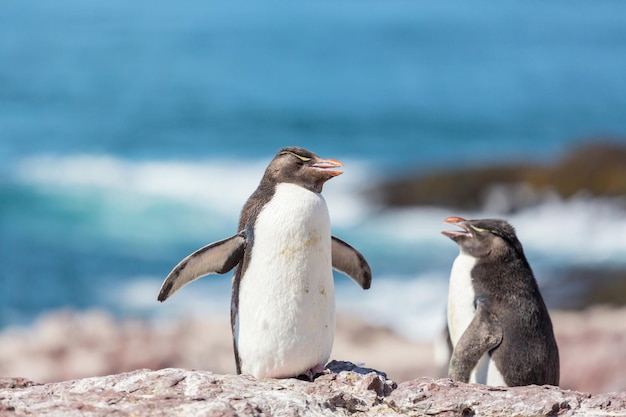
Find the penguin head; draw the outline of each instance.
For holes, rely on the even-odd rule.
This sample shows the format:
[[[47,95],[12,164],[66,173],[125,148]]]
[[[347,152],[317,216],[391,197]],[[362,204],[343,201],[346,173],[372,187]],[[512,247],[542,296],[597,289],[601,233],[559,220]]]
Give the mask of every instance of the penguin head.
[[[523,250],[521,244],[517,238],[514,228],[508,222],[498,219],[486,219],[468,220],[458,217],[448,217],[444,221],[459,227],[462,230],[448,231],[442,231],[442,234],[449,237],[459,245],[461,251],[466,254],[478,258],[483,258],[489,256],[494,256],[503,255],[512,250],[523,255]]]
[[[336,160],[330,159],[323,159],[314,153],[303,148],[297,147],[286,147],[279,151],[266,169],[263,180],[278,183],[284,182],[296,184],[314,192],[320,193],[324,183],[330,179],[343,173],[343,172],[336,169],[343,167],[342,163]]]

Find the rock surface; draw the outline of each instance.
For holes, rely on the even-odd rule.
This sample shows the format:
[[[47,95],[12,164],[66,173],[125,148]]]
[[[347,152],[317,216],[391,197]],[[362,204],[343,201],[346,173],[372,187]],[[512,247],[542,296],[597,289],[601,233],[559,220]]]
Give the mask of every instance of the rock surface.
[[[0,415],[76,416],[225,416],[245,415],[262,416],[335,416],[339,415],[378,416],[410,415],[415,416],[577,416],[626,415],[626,392],[594,395],[547,386],[500,388],[454,382],[448,379],[420,378],[397,385],[382,373],[345,362],[331,362],[327,368],[331,371],[311,382],[294,379],[256,379],[246,376],[214,374],[210,372],[168,368],[157,371],[141,370],[121,374],[30,386],[22,381],[0,387]]]

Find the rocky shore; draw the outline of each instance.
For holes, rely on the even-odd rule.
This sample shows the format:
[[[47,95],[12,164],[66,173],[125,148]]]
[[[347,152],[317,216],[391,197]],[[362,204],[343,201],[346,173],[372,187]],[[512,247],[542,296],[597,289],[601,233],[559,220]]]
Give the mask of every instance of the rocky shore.
[[[104,311],[73,312],[60,310],[43,316],[30,327],[8,329],[0,333],[0,377],[22,377],[38,383],[43,383],[114,374],[145,368],[155,370],[166,368],[182,368],[212,371],[218,374],[234,374],[234,363],[229,323],[226,317],[195,319],[165,323],[151,323],[132,320],[118,321]],[[579,311],[552,311],[552,315],[561,359],[561,388],[593,393],[626,390],[626,308],[594,307]],[[438,341],[422,342],[408,340],[384,327],[377,327],[349,317],[339,317],[336,338],[331,359],[346,360],[383,371],[393,380],[400,383],[420,377],[441,377],[446,375]]]
[[[369,416],[513,416],[622,416],[626,415],[626,393],[608,393],[595,395],[548,386],[533,386],[506,388],[454,382],[448,379],[419,378],[399,384],[387,378],[384,373],[345,362],[332,361],[327,367],[327,372],[312,382],[295,379],[256,379],[246,376],[214,374],[210,372],[169,368],[156,371],[146,370],[35,386],[25,380],[0,379],[0,415],[74,416],[170,416],[174,415],[233,416],[239,415],[262,416],[326,416],[348,415]]]

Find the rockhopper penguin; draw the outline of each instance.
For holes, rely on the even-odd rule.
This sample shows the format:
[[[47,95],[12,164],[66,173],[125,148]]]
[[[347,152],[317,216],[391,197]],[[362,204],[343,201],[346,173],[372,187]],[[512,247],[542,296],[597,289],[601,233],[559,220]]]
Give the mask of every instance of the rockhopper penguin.
[[[183,286],[205,275],[215,273],[223,274],[235,268],[232,281],[231,322],[237,373],[249,374],[258,378],[269,377],[280,378],[304,375],[311,379],[323,370],[332,350],[335,328],[335,308],[333,268],[345,273],[366,290],[371,286],[371,269],[361,253],[343,241],[331,235],[329,214],[325,200],[321,194],[325,182],[341,173],[342,162],[330,159],[322,159],[308,150],[297,147],[287,147],[278,152],[267,168],[256,191],[249,198],[242,209],[237,234],[199,249],[185,258],[169,273],[161,287],[158,300],[162,302]]]
[[[453,350],[449,366],[449,376],[455,380],[501,386],[542,385],[559,385],[559,356],[550,317],[529,264],[513,227],[502,219],[467,220],[459,217],[449,217],[444,221],[457,226],[462,230],[441,232],[459,244],[460,252],[451,269],[448,304],[448,324]]]

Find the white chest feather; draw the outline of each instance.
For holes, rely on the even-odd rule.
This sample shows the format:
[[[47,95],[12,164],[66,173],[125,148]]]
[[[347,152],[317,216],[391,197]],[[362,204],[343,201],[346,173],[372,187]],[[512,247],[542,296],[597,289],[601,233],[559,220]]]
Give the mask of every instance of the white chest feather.
[[[319,364],[324,364],[329,358],[333,343],[335,324],[334,286],[332,268],[330,221],[325,200],[321,195],[292,184],[279,184],[272,199],[263,209],[256,220],[251,258],[240,287],[236,340],[243,372],[259,377],[281,377],[298,375]]]
[[[497,368],[496,364],[488,353],[485,353],[481,358],[471,374],[469,382],[472,383],[478,383],[493,386],[507,386],[501,373]]]
[[[475,298],[475,292],[472,285],[471,272],[477,260],[461,251],[453,263],[449,284],[448,307],[448,326],[453,348],[455,348],[459,340],[473,319],[475,312],[474,300]],[[502,375],[487,352],[481,358],[471,374],[469,382],[485,384],[495,386],[506,386]]]
[[[449,284],[448,305],[448,325],[453,347],[455,346],[463,333],[469,325],[474,315],[474,303],[475,293],[472,285],[471,272],[476,262],[475,258],[461,252],[454,261],[451,272]]]

